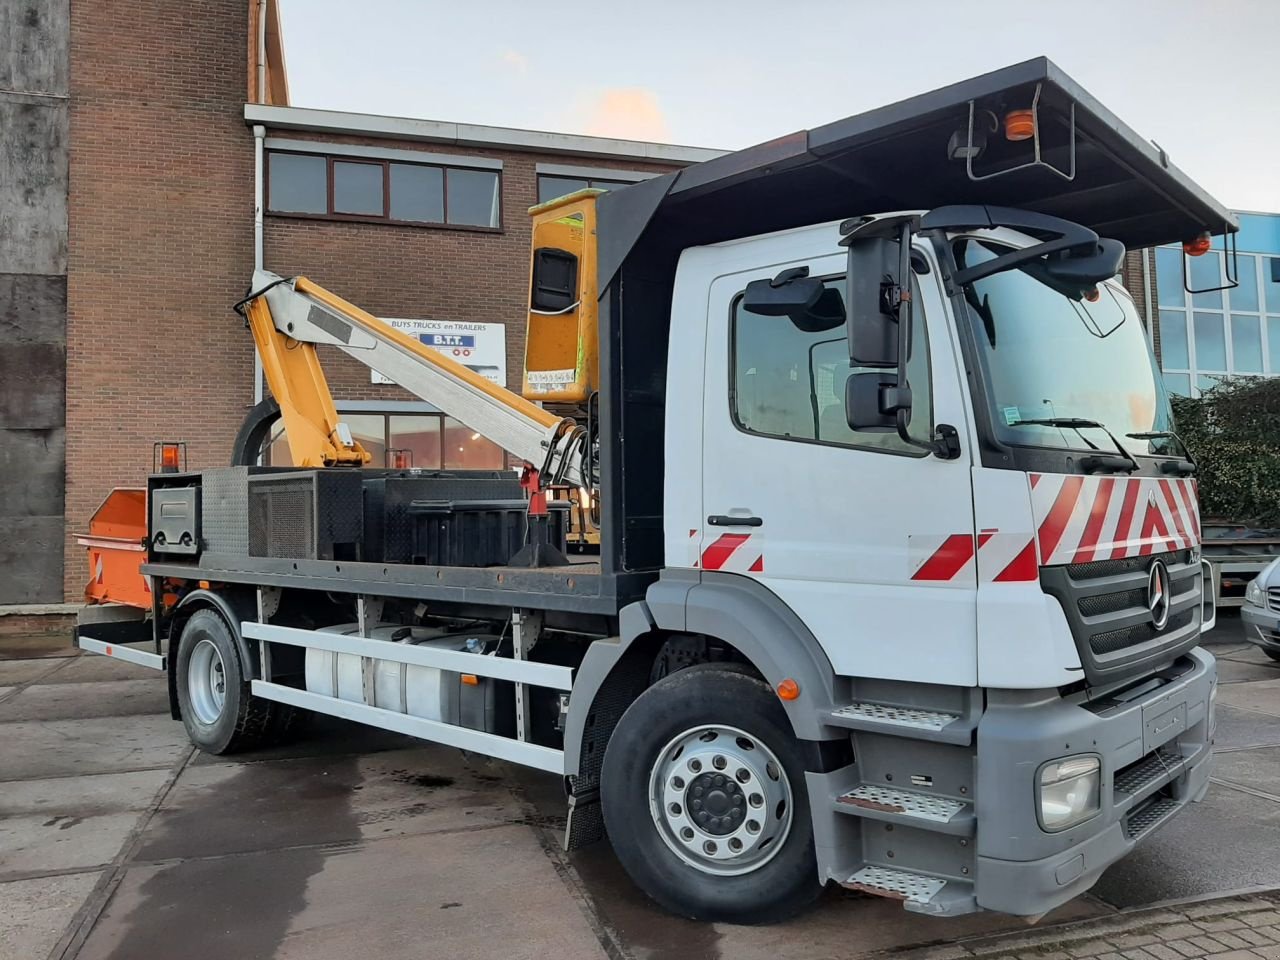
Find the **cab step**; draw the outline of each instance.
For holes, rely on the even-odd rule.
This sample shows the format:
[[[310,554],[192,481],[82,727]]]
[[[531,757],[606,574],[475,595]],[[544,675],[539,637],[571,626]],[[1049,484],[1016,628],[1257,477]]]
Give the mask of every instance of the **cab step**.
[[[955,744],[968,744],[972,738],[974,723],[959,714],[864,701],[838,707],[827,714],[827,723],[848,729]]]
[[[839,812],[892,823],[900,823],[922,829],[954,835],[969,836],[974,833],[976,822],[971,804],[951,798],[918,791],[873,784],[861,784],[835,798],[833,808]]]
[[[876,865],[867,865],[840,883],[848,889],[886,898],[900,900],[907,911],[939,916],[952,916],[975,912],[979,909],[974,897],[971,883]]]

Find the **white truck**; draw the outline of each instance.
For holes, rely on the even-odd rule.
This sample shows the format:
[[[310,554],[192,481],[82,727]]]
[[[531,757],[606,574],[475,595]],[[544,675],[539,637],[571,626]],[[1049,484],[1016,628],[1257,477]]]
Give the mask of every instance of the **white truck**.
[[[797,913],[830,882],[901,900],[906,909],[945,917],[985,909],[1036,917],[1088,889],[1105,869],[1206,791],[1213,730],[1215,663],[1197,644],[1215,616],[1203,573],[1195,489],[1134,304],[1116,279],[1125,250],[1236,229],[1230,214],[1048,61],[1038,59],[600,196],[588,191],[534,210],[570,239],[547,245],[534,230],[530,316],[570,331],[569,363],[547,369],[531,331],[526,400],[486,384],[310,282],[260,276],[246,306],[267,369],[302,358],[312,380],[281,369],[272,381],[301,469],[243,466],[151,476],[140,575],[150,601],[132,622],[109,604],[86,608],[80,645],[167,670],[173,708],[197,746],[217,754],[283,735],[300,709],[340,716],[564,776],[572,847],[607,834],[630,877],[669,911],[706,920],[764,923]],[[504,475],[359,469],[360,452],[335,414],[311,352],[323,342],[360,358],[526,459],[527,504]],[[548,479],[576,483],[599,514],[601,556],[561,563],[557,512],[537,488]],[[326,466],[299,454],[306,439]]]

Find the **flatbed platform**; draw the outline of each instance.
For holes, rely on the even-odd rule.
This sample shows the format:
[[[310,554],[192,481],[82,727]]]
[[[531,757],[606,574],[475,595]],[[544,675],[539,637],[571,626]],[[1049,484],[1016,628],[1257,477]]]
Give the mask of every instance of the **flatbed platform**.
[[[470,568],[464,567],[297,559],[293,560],[205,553],[198,563],[164,562],[143,564],[141,571],[144,575],[226,583],[321,590],[504,608],[523,607],[571,613],[616,616],[621,607],[643,597],[644,589],[657,577],[656,573],[603,574],[598,557],[575,561],[566,566],[537,568],[503,566]]]

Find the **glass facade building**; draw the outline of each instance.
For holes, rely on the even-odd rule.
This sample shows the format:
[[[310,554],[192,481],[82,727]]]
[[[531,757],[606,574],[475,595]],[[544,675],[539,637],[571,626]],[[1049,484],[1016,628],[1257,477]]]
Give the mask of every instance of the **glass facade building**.
[[[1280,376],[1280,214],[1238,213],[1241,229],[1237,235],[1238,265],[1238,286],[1201,293],[1188,292],[1227,285],[1228,260],[1220,238],[1215,238],[1213,250],[1203,256],[1186,259],[1185,275],[1181,248],[1172,246],[1157,248],[1154,256],[1159,358],[1166,386],[1171,393],[1196,396],[1225,378],[1236,376]]]

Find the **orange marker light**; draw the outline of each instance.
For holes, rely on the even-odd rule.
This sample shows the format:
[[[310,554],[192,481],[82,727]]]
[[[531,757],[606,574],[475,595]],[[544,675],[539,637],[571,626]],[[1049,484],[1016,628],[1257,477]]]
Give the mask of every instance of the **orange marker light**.
[[[200,580],[198,583],[199,588],[206,590],[210,589],[210,581],[204,580]]]
[[[178,471],[180,464],[180,454],[178,445],[174,444],[163,444],[161,448],[161,468],[165,471]]]
[[[785,701],[793,701],[799,698],[800,692],[799,684],[793,678],[786,678],[779,682],[776,689],[778,696]]]
[[[1185,241],[1183,245],[1184,254],[1193,257],[1201,256],[1206,253],[1211,249],[1211,238],[1209,233],[1206,232],[1201,234],[1193,240]]]
[[[1032,138],[1035,133],[1035,114],[1031,109],[1010,110],[1004,117],[1004,130],[1005,138],[1010,141],[1019,141]]]
[[[1089,302],[1092,303],[1098,302],[1100,298],[1100,293],[1097,287],[1096,287],[1084,292],[1084,299]]]
[[[461,674],[460,677],[462,683],[466,685],[475,686],[479,686],[479,680],[477,676],[472,674]]]

